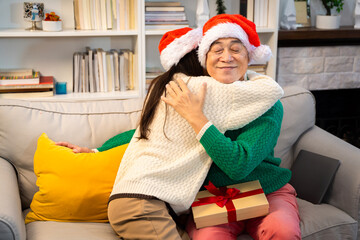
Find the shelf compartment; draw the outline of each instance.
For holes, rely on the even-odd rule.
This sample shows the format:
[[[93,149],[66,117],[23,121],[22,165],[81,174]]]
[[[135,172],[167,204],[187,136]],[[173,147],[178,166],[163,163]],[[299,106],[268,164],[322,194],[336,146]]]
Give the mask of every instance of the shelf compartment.
[[[101,37],[108,36],[135,36],[139,34],[140,33],[136,30],[120,31],[112,30],[83,30],[65,29],[61,31],[57,32],[35,31],[30,31],[22,29],[0,29],[0,37],[95,37],[97,36]]]

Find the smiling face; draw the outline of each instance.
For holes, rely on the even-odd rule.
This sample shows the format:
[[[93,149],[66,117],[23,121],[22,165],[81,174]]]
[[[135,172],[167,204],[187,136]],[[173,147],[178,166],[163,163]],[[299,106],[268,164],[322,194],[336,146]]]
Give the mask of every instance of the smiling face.
[[[220,38],[213,42],[207,54],[206,61],[206,69],[210,76],[222,83],[230,84],[238,80],[243,80],[248,66],[249,60],[249,56],[248,52],[239,39],[235,38]]]

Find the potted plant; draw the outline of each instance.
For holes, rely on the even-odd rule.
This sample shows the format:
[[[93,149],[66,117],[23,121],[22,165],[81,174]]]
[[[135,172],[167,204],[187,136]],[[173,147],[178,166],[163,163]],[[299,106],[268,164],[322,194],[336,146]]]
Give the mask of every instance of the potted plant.
[[[316,28],[325,29],[335,29],[339,28],[340,24],[340,15],[331,15],[331,13],[332,9],[336,9],[336,12],[339,13],[343,10],[344,0],[321,0],[322,3],[326,11],[326,15],[317,15],[316,18]]]
[[[56,12],[45,13],[45,18],[42,22],[43,31],[61,31],[62,29],[62,22],[59,16],[54,13]]]

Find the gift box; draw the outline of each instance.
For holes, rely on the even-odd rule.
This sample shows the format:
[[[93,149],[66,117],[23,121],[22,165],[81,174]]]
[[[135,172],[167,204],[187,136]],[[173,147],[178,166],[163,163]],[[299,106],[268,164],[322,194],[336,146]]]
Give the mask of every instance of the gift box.
[[[217,225],[230,222],[253,218],[266,215],[269,211],[269,204],[258,180],[254,181],[217,188],[210,182],[205,188],[208,190],[200,191],[197,195],[195,200],[192,205],[192,209],[195,223],[197,228],[200,228]]]

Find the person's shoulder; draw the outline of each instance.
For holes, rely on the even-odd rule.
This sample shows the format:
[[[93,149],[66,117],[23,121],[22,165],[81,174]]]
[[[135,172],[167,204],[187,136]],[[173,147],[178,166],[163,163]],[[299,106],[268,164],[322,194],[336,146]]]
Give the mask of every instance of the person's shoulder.
[[[282,116],[283,114],[283,106],[280,100],[279,100],[263,115],[266,116]]]
[[[187,78],[189,78],[189,80],[188,84],[195,85],[193,86],[200,85],[204,82],[205,82],[209,85],[207,86],[211,85],[209,86],[216,84],[221,84],[213,78],[209,76],[192,76]]]
[[[269,112],[273,115],[280,115],[282,116],[284,112],[284,109],[282,104],[280,100],[277,100],[275,104],[270,108],[268,112]]]

